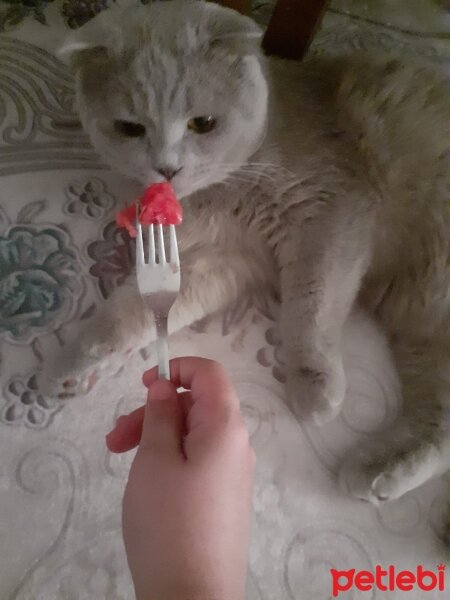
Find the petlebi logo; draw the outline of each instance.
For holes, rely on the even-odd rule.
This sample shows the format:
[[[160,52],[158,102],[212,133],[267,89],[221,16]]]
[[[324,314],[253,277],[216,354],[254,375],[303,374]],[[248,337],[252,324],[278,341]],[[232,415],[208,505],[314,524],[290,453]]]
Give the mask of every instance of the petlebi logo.
[[[366,570],[360,571],[356,571],[356,569],[344,570],[331,569],[332,585],[332,594],[334,599],[342,595],[343,600],[345,599],[345,592],[354,589],[361,591],[368,591],[377,590],[381,592],[388,591],[401,591],[406,592],[416,590],[427,592],[435,590],[441,591],[445,591],[445,564],[439,564],[436,571],[427,570],[421,565],[417,566],[415,571],[404,570],[398,571],[392,564],[385,569],[380,565],[376,565],[375,570],[371,571]]]

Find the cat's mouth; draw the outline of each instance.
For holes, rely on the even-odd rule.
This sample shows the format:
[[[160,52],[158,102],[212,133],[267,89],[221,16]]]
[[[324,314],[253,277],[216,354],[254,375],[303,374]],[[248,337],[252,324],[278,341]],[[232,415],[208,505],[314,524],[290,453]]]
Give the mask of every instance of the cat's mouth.
[[[216,184],[226,181],[230,174],[229,170],[223,169],[217,170],[213,168],[190,169],[185,168],[168,180],[167,178],[153,171],[141,182],[147,187],[156,183],[165,183],[169,182],[172,186],[176,195],[179,200],[183,200],[195,193],[208,188]]]
[[[147,180],[143,182],[146,188],[156,183],[170,183],[175,193],[176,197],[180,200],[182,200],[186,198],[194,192],[200,189],[187,181],[182,181],[181,176],[176,176],[169,180],[167,178],[155,176],[151,175]]]

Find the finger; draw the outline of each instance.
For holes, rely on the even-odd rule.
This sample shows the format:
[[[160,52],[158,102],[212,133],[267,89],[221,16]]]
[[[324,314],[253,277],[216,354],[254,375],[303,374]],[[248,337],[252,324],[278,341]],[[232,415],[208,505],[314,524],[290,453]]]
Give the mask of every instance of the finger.
[[[124,453],[138,446],[141,439],[145,409],[144,405],[126,415],[121,415],[117,420],[115,426],[106,436],[106,444],[108,449],[114,453]],[[183,415],[183,422],[184,422],[193,404],[191,392],[186,391],[178,394],[178,397]]]
[[[192,385],[192,381],[196,372],[211,368],[214,365],[219,365],[216,362],[209,359],[198,357],[181,357],[170,360],[169,364],[170,370],[170,379],[173,384],[178,387],[183,387],[186,389],[191,389]],[[156,366],[143,373],[143,383],[148,388],[150,384],[158,379],[158,367]]]
[[[111,432],[107,434],[106,439],[107,448],[114,453],[121,453],[126,452],[136,447],[139,443],[141,438],[145,409],[145,405],[126,415],[120,416]]]
[[[182,456],[183,414],[175,386],[170,381],[164,380],[157,380],[150,386],[145,410],[142,433],[139,450],[155,452],[169,456]]]
[[[192,396],[196,404],[199,402],[213,404],[219,408],[231,410],[239,409],[239,402],[229,379],[223,367],[215,361],[198,357],[183,357],[170,360],[170,371],[172,383],[176,386],[191,390]],[[155,368],[144,373],[143,378],[144,385],[148,386],[157,379],[157,369]]]
[[[190,411],[194,403],[191,392],[189,391],[183,391],[185,392],[180,392],[178,393],[178,397],[181,407],[184,419],[185,418],[186,418]]]

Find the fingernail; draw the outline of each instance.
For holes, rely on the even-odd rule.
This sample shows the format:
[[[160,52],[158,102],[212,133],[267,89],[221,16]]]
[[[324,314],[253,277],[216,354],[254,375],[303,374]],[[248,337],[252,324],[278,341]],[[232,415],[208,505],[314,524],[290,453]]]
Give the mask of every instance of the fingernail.
[[[108,436],[116,430],[125,419],[126,421],[126,416],[122,415],[118,417],[117,417],[114,423],[114,425],[113,427],[107,435]]]
[[[150,401],[160,401],[165,400],[171,397],[173,393],[173,385],[170,381],[166,380],[158,380],[153,383],[149,390],[148,396]]]
[[[126,416],[122,415],[120,415],[116,420],[114,426],[115,429],[120,423],[126,419]]]

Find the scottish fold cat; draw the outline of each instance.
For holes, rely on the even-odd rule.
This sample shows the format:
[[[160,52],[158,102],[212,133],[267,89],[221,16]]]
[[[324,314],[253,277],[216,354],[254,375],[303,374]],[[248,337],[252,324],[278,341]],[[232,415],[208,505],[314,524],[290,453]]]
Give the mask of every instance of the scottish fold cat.
[[[143,185],[170,179],[185,208],[185,220],[178,230],[183,269],[181,293],[170,316],[172,332],[223,308],[244,293],[270,290],[281,297],[280,323],[287,359],[287,398],[296,416],[321,423],[338,415],[346,388],[341,352],[342,329],[351,312],[360,306],[371,314],[386,332],[401,381],[404,407],[402,422],[383,434],[378,450],[363,449],[342,467],[343,486],[354,495],[376,502],[396,498],[450,467],[449,405],[450,273],[448,258],[450,223],[448,201],[449,93],[439,76],[420,66],[409,66],[396,59],[358,55],[333,58],[313,58],[300,64],[261,55],[259,30],[252,20],[215,4],[191,0],[170,0],[132,9],[108,10],[68,37],[60,53],[71,63],[76,79],[79,114],[96,150],[116,169]],[[65,355],[55,360],[46,378],[52,394],[86,392],[101,366],[154,339],[155,333],[132,280],[117,290],[106,307]]]

